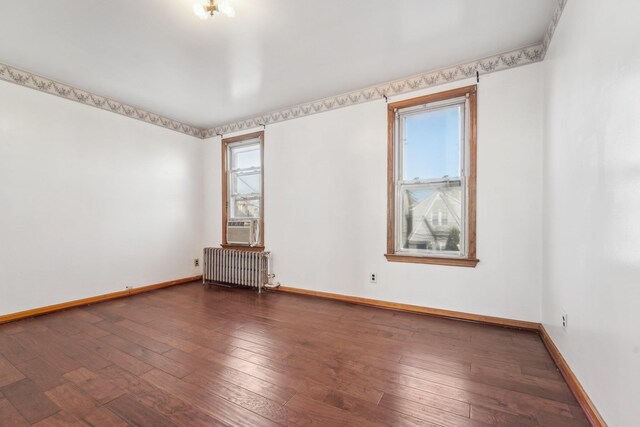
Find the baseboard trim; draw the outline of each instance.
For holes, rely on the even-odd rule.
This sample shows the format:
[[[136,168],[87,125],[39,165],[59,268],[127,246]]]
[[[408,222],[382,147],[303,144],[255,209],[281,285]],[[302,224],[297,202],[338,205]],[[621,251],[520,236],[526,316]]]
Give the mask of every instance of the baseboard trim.
[[[171,286],[197,281],[202,279],[202,275],[200,275],[159,283],[135,288],[128,290],[115,292],[87,298],[72,301],[33,309],[15,313],[0,316],[0,324],[31,317],[50,313],[71,308],[105,301],[128,296],[151,291]]]
[[[571,369],[543,325],[539,325],[539,334],[544,344],[552,358],[565,380],[568,386],[572,392],[592,426],[597,427],[606,427],[607,425],[595,406]]]
[[[331,293],[295,288],[281,286],[276,289],[284,292],[317,297],[362,305],[413,313],[423,314],[428,315],[491,325],[538,332],[539,328],[539,324],[534,322],[525,321],[482,315],[432,308],[372,299]]]

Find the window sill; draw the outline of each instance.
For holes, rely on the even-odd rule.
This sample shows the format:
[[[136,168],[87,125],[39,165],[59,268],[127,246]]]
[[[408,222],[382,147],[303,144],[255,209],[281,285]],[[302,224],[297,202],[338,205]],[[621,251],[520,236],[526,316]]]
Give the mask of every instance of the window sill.
[[[264,251],[265,247],[263,246],[247,246],[241,245],[225,244],[221,244],[221,247],[225,249],[241,250],[250,251],[260,252]]]
[[[387,261],[392,262],[414,263],[425,264],[442,265],[451,266],[470,267],[475,268],[479,261],[479,259],[457,258],[432,257],[424,256],[400,255],[396,254],[385,254]]]

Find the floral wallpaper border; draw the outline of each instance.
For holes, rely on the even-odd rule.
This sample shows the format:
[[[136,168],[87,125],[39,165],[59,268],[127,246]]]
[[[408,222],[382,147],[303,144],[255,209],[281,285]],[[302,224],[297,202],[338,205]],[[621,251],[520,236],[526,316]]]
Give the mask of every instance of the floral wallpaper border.
[[[204,130],[144,110],[118,101],[98,95],[27,72],[4,64],[0,64],[0,79],[64,98],[136,119],[199,138],[203,138]]]
[[[196,127],[105,97],[98,95],[0,63],[0,79],[105,110],[199,138],[204,139],[228,133],[246,130],[279,122],[393,96],[473,77],[478,73],[481,75],[542,61],[544,58],[568,0],[559,0],[542,42],[535,45],[438,70],[427,72],[326,98],[304,103],[206,129]]]
[[[335,96],[301,104],[245,119],[225,124],[204,130],[204,139],[227,133],[241,131],[279,122],[374,100],[418,90],[473,77],[477,73],[484,74],[542,61],[551,42],[554,33],[568,0],[557,0],[557,4],[544,36],[542,43],[528,47],[436,71],[428,72]]]
[[[436,71],[428,72],[346,93],[274,111],[243,120],[236,121],[205,130],[204,138],[208,138],[223,134],[254,128],[349,106],[402,94],[409,92],[470,78],[475,77],[477,72],[481,75],[540,61],[544,58],[544,51],[542,43],[533,46],[502,54],[497,55]]]

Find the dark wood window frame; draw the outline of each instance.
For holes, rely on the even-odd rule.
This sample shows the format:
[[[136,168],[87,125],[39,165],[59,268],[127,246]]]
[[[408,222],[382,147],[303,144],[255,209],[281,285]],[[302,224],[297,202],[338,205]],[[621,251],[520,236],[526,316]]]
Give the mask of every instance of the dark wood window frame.
[[[265,249],[264,228],[264,132],[260,131],[229,138],[225,138],[221,140],[222,160],[222,242],[221,244],[222,248],[256,251],[261,251]],[[260,204],[260,217],[259,221],[260,235],[260,239],[257,245],[253,246],[238,245],[228,244],[227,240],[226,227],[229,209],[228,198],[228,163],[227,159],[228,145],[234,143],[256,138],[260,138],[260,183],[261,187]]]
[[[476,257],[476,189],[477,165],[477,86],[473,85],[388,104],[388,136],[387,155],[388,159],[387,168],[387,248],[386,259],[391,262],[397,262],[431,264],[454,266],[475,267],[479,261]],[[467,241],[468,249],[466,257],[446,257],[422,255],[395,254],[396,209],[395,202],[396,198],[395,143],[395,137],[396,111],[404,108],[461,97],[467,96],[469,100],[469,168],[467,179]]]

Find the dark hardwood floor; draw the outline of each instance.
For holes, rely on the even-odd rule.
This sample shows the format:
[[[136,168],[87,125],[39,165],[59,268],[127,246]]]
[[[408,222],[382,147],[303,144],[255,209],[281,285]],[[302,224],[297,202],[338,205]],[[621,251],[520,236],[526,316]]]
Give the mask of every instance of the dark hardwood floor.
[[[6,324],[0,326],[0,426],[129,426],[209,426],[226,425],[249,426],[290,425],[358,426],[403,425],[420,426],[585,426],[587,421],[537,335],[533,333],[348,304],[309,297],[272,292],[260,295],[252,291],[213,288],[208,290],[194,283]]]

